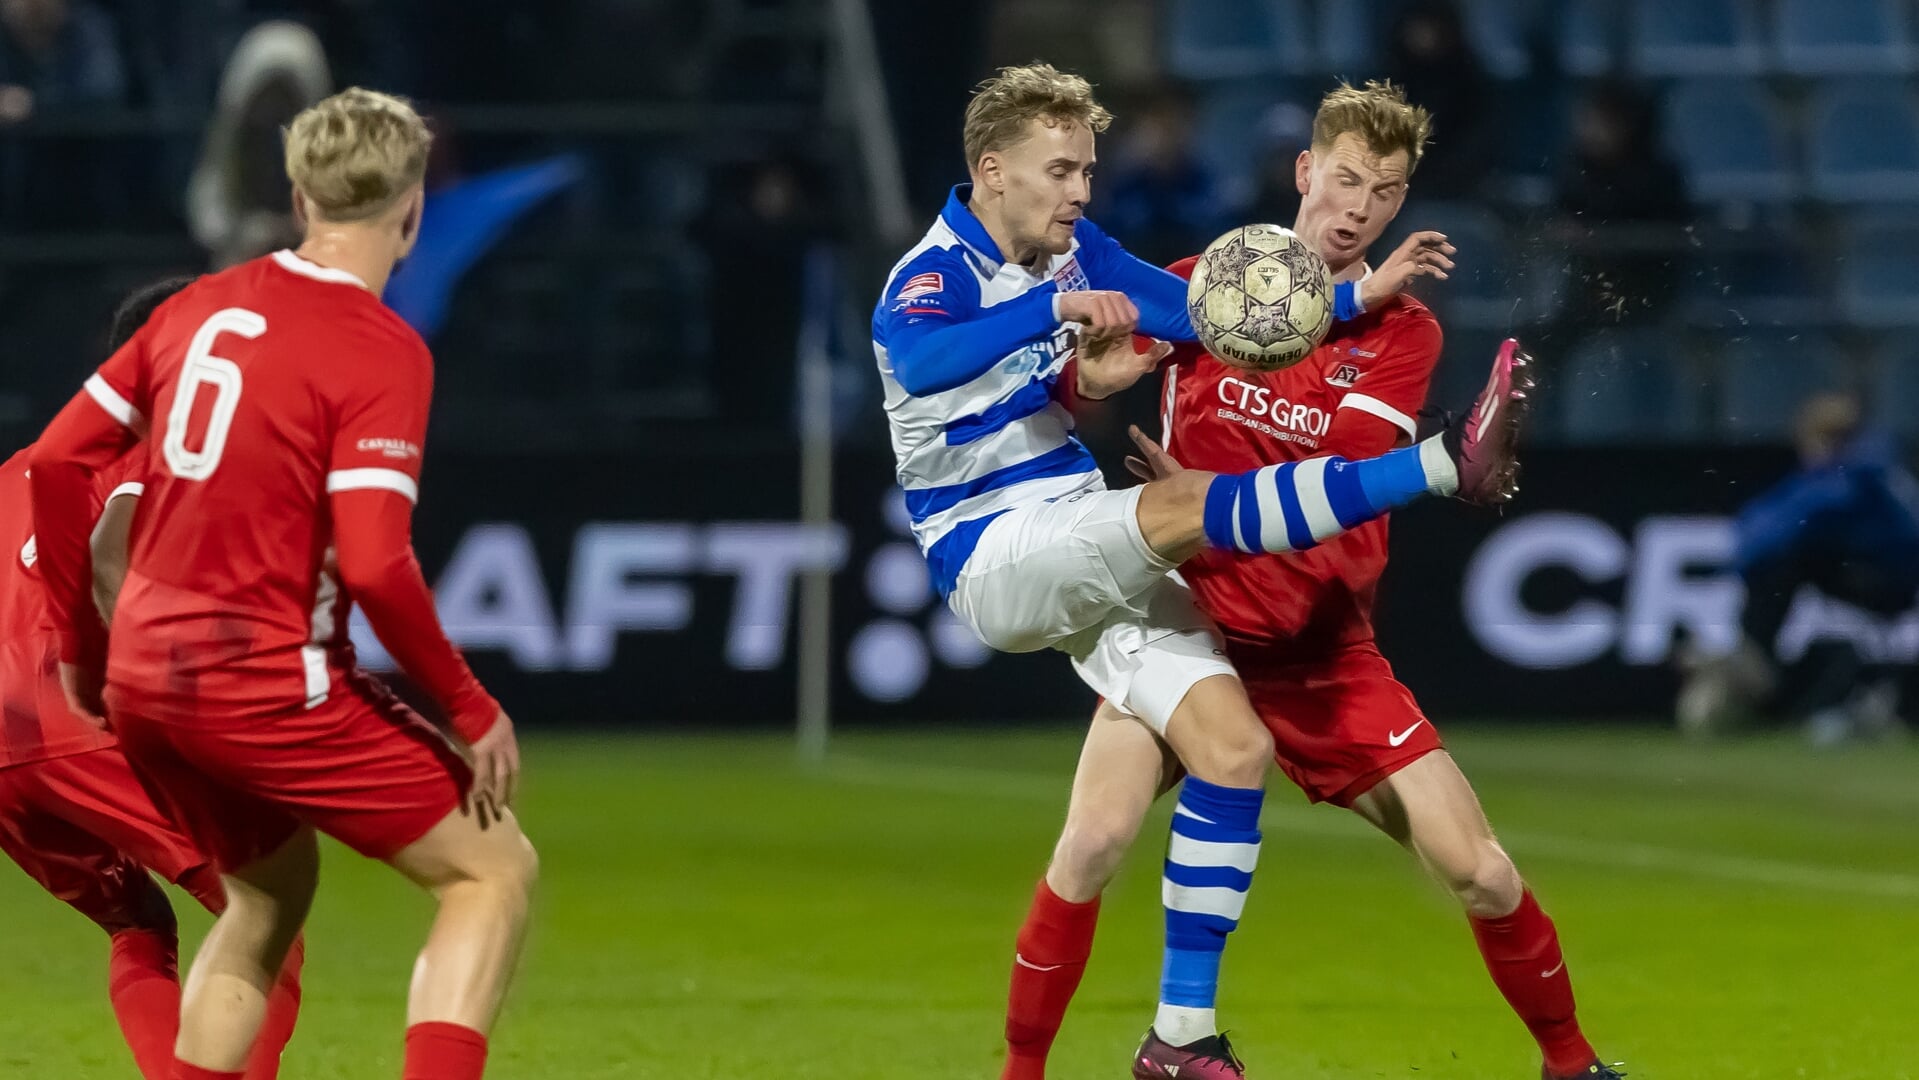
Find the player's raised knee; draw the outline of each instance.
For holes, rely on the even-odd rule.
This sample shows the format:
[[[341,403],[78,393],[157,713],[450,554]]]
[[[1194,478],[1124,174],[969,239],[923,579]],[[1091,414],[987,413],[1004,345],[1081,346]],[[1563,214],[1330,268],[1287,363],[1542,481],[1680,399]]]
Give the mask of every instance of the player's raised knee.
[[[1509,855],[1495,842],[1490,839],[1476,846],[1475,858],[1458,873],[1448,873],[1448,882],[1470,915],[1482,918],[1498,918],[1509,914],[1520,905],[1524,889],[1523,880]]]

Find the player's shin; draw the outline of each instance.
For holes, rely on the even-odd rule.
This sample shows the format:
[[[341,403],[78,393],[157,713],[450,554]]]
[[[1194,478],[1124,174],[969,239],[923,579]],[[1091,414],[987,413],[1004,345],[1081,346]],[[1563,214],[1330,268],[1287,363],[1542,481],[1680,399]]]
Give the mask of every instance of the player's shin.
[[[1072,998],[1082,978],[1092,946],[1099,909],[1099,897],[1078,904],[1063,899],[1042,878],[1018,936],[1011,981],[1005,1029],[1008,1053],[1001,1080],[1042,1080],[1046,1060]]]
[[[1215,1007],[1221,960],[1228,935],[1237,927],[1257,863],[1261,838],[1258,822],[1263,799],[1262,789],[1224,787],[1189,776],[1183,783],[1172,824],[1163,882],[1166,937],[1160,1004],[1153,1028],[1161,1040],[1179,1047],[1217,1033]]]
[[[109,997],[117,1021],[141,1075],[148,1080],[167,1080],[173,1058],[179,1018],[181,992],[177,972],[177,934],[171,927],[150,929],[124,929],[113,934],[111,941]]]
[[[1458,471],[1437,435],[1415,445],[1393,450],[1379,457],[1355,461],[1333,456],[1275,465],[1240,474],[1223,474],[1213,479],[1205,502],[1203,528],[1211,546],[1251,553],[1302,551],[1428,495],[1449,495],[1458,488]]]
[[[1580,1075],[1596,1057],[1577,1020],[1572,985],[1553,922],[1527,890],[1517,910],[1505,917],[1471,919],[1473,934],[1495,984],[1539,1044],[1551,1075]]]

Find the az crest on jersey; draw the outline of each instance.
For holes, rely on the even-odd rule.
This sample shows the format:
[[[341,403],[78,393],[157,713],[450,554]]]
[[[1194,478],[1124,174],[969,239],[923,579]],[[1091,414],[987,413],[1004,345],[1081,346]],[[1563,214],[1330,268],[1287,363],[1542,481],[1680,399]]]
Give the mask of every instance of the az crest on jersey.
[[[20,558],[24,566],[28,569],[32,569],[37,561],[37,535],[30,535],[20,552]]]
[[[1341,364],[1327,380],[1328,384],[1350,388],[1354,386],[1362,374],[1359,368],[1350,364]]]

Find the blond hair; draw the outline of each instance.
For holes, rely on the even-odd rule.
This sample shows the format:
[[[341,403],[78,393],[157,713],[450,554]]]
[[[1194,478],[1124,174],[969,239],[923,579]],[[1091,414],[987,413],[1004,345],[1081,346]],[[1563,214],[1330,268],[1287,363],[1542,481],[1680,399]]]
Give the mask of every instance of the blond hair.
[[[1417,167],[1431,132],[1432,122],[1429,111],[1408,102],[1404,90],[1394,84],[1375,80],[1366,82],[1363,89],[1357,89],[1343,81],[1322,99],[1313,122],[1312,147],[1320,152],[1330,147],[1339,135],[1350,133],[1359,136],[1370,151],[1383,157],[1401,149],[1408,153],[1408,176]]]
[[[1081,76],[1061,72],[1049,64],[1036,62],[1028,65],[1005,67],[979,85],[966,110],[963,131],[964,150],[969,169],[976,166],[985,153],[1014,146],[1026,137],[1028,122],[1037,119],[1049,127],[1059,124],[1080,124],[1096,134],[1107,130],[1113,115],[1095,100],[1091,85]]]
[[[346,223],[367,220],[387,211],[403,193],[423,180],[432,137],[423,120],[406,99],[354,87],[328,97],[299,113],[285,131],[285,164],[288,177],[309,202],[313,213],[325,221]]]

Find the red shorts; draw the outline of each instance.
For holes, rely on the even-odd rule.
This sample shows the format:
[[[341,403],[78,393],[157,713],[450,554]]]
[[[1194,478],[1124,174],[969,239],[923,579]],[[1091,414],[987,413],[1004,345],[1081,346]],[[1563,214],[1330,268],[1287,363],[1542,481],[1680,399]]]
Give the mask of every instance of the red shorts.
[[[1333,653],[1306,660],[1288,660],[1272,647],[1228,642],[1228,651],[1256,713],[1275,738],[1277,764],[1312,801],[1348,806],[1382,780],[1424,755],[1444,746],[1408,689],[1395,679],[1390,665],[1371,642],[1346,646]]]
[[[48,891],[109,931],[145,925],[151,917],[149,869],[193,892],[211,911],[225,906],[209,860],[158,808],[118,748],[105,748],[0,769],[0,848]]]
[[[160,720],[143,713],[135,695],[108,687],[109,718],[132,763],[163,807],[225,872],[242,867],[278,849],[304,822],[371,858],[386,859],[413,843],[460,805],[471,773],[449,740],[373,678],[357,672],[334,682],[335,691],[318,706],[261,720]]]

